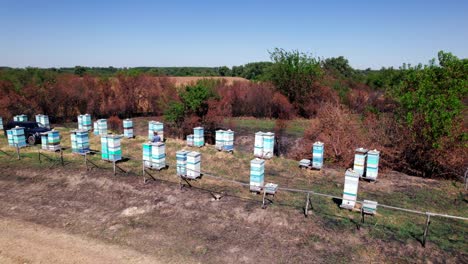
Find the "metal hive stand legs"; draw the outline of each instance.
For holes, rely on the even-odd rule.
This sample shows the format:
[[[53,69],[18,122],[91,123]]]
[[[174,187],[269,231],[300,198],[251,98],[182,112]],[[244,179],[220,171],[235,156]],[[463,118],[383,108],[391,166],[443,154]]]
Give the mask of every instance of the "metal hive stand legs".
[[[62,149],[60,149],[59,158],[55,159],[50,157],[47,155],[43,153],[40,152],[41,148],[38,148],[38,158],[40,163],[42,163],[41,156],[45,157],[45,158],[51,162],[52,162],[51,167],[50,165],[49,169],[56,165],[60,165],[64,166],[63,152]]]
[[[87,158],[87,156],[88,152],[85,152],[84,156],[85,164],[87,171],[91,169],[93,168],[91,166],[91,168],[88,166],[88,162],[89,163],[95,167],[95,168],[99,168],[99,166],[98,166],[93,162]]]
[[[145,184],[147,183],[146,174],[147,174],[154,180],[156,180],[156,178],[151,174],[147,171],[143,160],[142,164],[142,168],[143,182]]]
[[[310,194],[308,191],[306,199],[306,204],[304,209],[304,213],[305,217],[308,217],[309,210],[313,210],[312,203],[310,196]]]
[[[114,159],[113,164],[113,173],[115,177],[117,173],[117,169],[119,169],[119,171],[125,174],[127,174],[127,171],[126,171],[120,167],[116,165],[116,161]]]
[[[429,232],[430,218],[431,215],[428,213],[426,213],[426,220],[425,227],[423,235],[422,246],[425,247],[428,233]]]

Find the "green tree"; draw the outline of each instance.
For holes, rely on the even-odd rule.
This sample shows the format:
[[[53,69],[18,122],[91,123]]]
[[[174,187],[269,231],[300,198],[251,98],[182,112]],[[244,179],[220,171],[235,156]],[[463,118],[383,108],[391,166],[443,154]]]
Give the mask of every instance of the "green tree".
[[[276,89],[288,98],[290,102],[294,104],[299,111],[300,114],[305,114],[305,105],[313,90],[314,84],[323,74],[320,64],[320,60],[305,53],[302,53],[296,50],[288,51],[276,48],[270,55],[273,63],[270,68],[270,78],[276,87]]]
[[[328,58],[324,60],[322,64],[324,69],[329,71],[336,75],[338,75],[342,77],[348,78],[352,77],[354,73],[354,69],[350,66],[348,60],[343,57],[344,56],[338,56],[340,57],[332,58]]]
[[[74,73],[76,75],[83,77],[83,76],[87,70],[85,67],[81,66],[75,66]]]
[[[207,100],[210,98],[215,97],[214,91],[206,86],[199,84],[193,86],[187,86],[185,90],[180,95],[181,98],[187,110],[192,112],[201,117],[205,116],[208,110],[208,105]]]
[[[441,147],[441,139],[444,137],[452,137],[454,129],[461,125],[462,112],[466,107],[463,102],[468,94],[468,59],[460,59],[450,53],[440,51],[438,54],[439,65],[436,64],[434,58],[429,65],[424,66],[420,65],[413,67],[404,65],[402,69],[403,76],[400,85],[396,86],[394,94],[400,106],[400,111],[411,130],[415,139],[419,142],[424,143],[436,148]]]
[[[173,101],[171,102],[170,102],[165,112],[164,113],[164,119],[168,122],[175,124],[175,128],[179,137],[183,136],[182,132],[183,130],[182,126],[185,120],[185,108],[182,102]]]
[[[226,66],[221,66],[223,67],[219,67],[218,70],[219,76],[230,76],[231,74],[231,70]]]

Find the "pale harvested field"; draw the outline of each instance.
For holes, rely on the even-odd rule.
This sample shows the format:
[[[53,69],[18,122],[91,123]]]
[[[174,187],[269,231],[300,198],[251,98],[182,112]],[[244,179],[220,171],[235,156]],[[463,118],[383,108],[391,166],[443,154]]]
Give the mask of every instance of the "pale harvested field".
[[[187,85],[194,84],[199,80],[205,79],[222,80],[226,80],[229,85],[232,85],[235,81],[246,82],[250,82],[247,79],[239,77],[211,77],[199,76],[201,77],[193,76],[189,76],[187,77],[168,77],[170,80],[174,82],[176,86],[183,86]]]

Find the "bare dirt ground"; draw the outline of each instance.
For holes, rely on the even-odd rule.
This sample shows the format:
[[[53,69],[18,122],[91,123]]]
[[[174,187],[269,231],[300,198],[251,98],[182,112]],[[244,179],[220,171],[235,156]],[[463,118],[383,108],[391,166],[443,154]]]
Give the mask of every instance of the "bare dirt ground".
[[[344,230],[338,230],[314,214],[306,218],[295,208],[275,206],[262,210],[258,200],[226,196],[215,202],[209,190],[194,188],[181,188],[172,182],[156,181],[144,185],[140,178],[132,176],[110,176],[109,171],[95,170],[89,172],[64,168],[54,169],[22,169],[17,171],[7,165],[0,165],[0,263],[7,263],[187,263],[348,263],[352,261],[360,263],[405,262],[466,263],[468,259],[463,254],[449,253],[442,251],[430,243],[423,249],[416,240],[405,244],[394,241],[383,241],[369,237],[366,228]]]

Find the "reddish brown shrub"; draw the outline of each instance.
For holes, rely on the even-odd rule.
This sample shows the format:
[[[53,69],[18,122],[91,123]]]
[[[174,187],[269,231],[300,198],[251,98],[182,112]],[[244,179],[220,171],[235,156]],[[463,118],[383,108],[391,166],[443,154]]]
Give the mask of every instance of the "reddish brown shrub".
[[[117,133],[121,133],[123,131],[123,127],[122,120],[117,116],[111,116],[111,117],[107,119],[108,127],[111,130]]]

